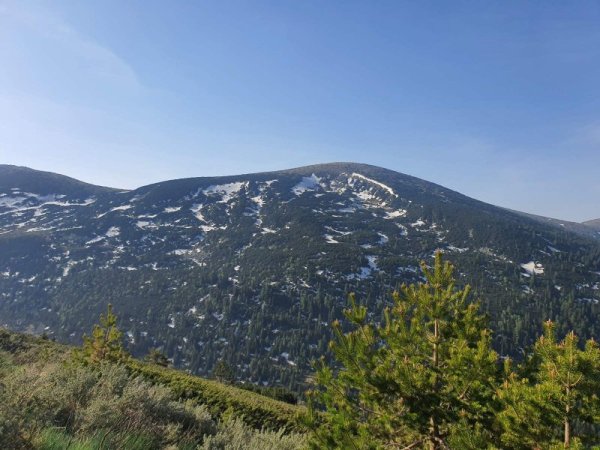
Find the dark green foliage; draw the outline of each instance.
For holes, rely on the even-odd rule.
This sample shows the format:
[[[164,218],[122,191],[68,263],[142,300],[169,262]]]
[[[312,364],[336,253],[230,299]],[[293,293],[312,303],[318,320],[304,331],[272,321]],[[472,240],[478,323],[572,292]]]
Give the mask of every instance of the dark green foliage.
[[[100,314],[99,324],[94,325],[91,337],[83,335],[83,347],[74,351],[74,357],[77,361],[88,364],[98,364],[104,362],[111,362],[116,363],[125,361],[129,356],[124,350],[122,342],[122,333],[117,326],[117,318],[112,309],[112,305],[108,304],[106,315]]]
[[[582,448],[582,445],[600,444],[600,349],[595,341],[589,339],[582,350],[578,345],[578,337],[570,331],[560,343],[556,337],[555,325],[549,321],[545,323],[545,334],[536,342],[529,360],[515,372],[507,370],[507,378],[499,392],[503,407],[498,419],[502,427],[502,443],[511,448]]]
[[[451,264],[443,262],[438,251],[432,271],[422,262],[422,268],[426,281],[417,285],[404,286],[393,297],[394,305],[385,309],[383,324],[373,324],[369,321],[366,307],[357,304],[351,295],[351,308],[344,312],[353,329],[345,334],[339,321],[333,324],[335,339],[330,346],[341,367],[338,371],[322,363],[315,379],[319,388],[311,393],[312,401],[326,409],[320,416],[313,410],[315,433],[314,446],[330,448],[421,448],[427,445],[432,449],[445,448],[452,443],[461,447],[477,449],[491,444],[493,440],[489,427],[493,422],[493,399],[497,376],[497,355],[491,348],[491,337],[476,304],[467,302],[470,287],[456,288]]]
[[[147,355],[144,358],[145,361],[154,364],[164,367],[169,367],[169,362],[167,357],[164,353],[159,350],[155,348],[151,348]]]
[[[233,369],[223,360],[218,360],[213,370],[212,375],[218,381],[227,383],[232,384],[235,380],[235,375]]]
[[[283,428],[290,430],[303,430],[298,420],[303,413],[303,408],[270,398],[261,396],[247,390],[194,376],[189,375],[177,370],[144,364],[136,360],[131,360],[127,365],[131,371],[152,382],[167,386],[181,398],[192,399],[207,406],[212,415],[218,417],[232,413],[240,417],[249,425],[256,428],[278,429]]]
[[[283,387],[265,387],[252,384],[248,383],[237,383],[236,386],[242,389],[247,390],[258,393],[265,396],[273,398],[277,400],[285,402],[293,405],[298,404],[299,400],[299,395],[295,392],[290,390]]]

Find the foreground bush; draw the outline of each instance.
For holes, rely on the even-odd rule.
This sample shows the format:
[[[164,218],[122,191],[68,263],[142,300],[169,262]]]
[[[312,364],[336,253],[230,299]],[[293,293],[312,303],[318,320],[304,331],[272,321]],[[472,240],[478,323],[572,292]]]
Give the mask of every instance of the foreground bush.
[[[256,431],[244,424],[242,420],[236,419],[226,421],[219,426],[219,430],[215,435],[207,437],[204,443],[198,450],[298,450],[305,448],[307,441],[305,436],[297,433],[289,434],[285,434],[283,430],[277,431],[264,430],[260,431]]]
[[[299,434],[286,434],[282,431],[256,430],[249,426],[240,418],[234,418],[238,411],[230,406],[219,425],[211,416],[207,407],[192,399],[184,400],[172,389],[160,383],[151,383],[132,371],[127,365],[102,362],[92,365],[81,365],[66,359],[62,361],[54,354],[43,352],[46,356],[40,355],[40,348],[23,346],[14,354],[0,350],[0,448],[7,449],[95,450],[100,448],[147,449],[221,449],[225,450],[244,449],[291,450],[303,448],[305,437]],[[240,391],[256,402],[258,395]],[[215,390],[218,383],[208,383]],[[195,378],[185,375],[186,381]],[[264,398],[269,404],[275,400]]]
[[[14,429],[21,431],[7,439],[15,446],[23,446],[25,442],[34,442],[41,431],[53,426],[75,436],[96,435],[100,429],[105,436],[121,434],[124,440],[129,435],[142,435],[147,446],[155,448],[174,443],[201,442],[204,435],[216,432],[215,425],[205,407],[177,401],[171,391],[165,387],[151,385],[140,378],[130,376],[124,366],[105,364],[92,368],[73,365],[41,364],[19,367],[3,378],[3,389],[0,395],[0,417]]]

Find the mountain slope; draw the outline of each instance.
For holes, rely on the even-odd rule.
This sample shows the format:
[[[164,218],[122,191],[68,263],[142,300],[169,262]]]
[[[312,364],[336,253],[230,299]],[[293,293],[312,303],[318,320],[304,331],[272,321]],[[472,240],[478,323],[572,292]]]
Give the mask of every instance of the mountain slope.
[[[585,237],[600,240],[600,219],[580,223],[567,221],[530,214],[517,211],[512,211],[514,212],[530,218],[544,224],[548,224],[556,227],[560,227],[567,231],[579,234]]]
[[[17,191],[24,193],[29,193],[33,195],[44,196],[60,193],[75,198],[82,198],[116,191],[115,189],[92,185],[63,175],[31,169],[26,167],[0,164],[0,192],[5,194]]]
[[[491,318],[496,347],[502,354],[516,354],[535,337],[544,319],[559,319],[563,328],[575,328],[583,337],[599,335],[600,242],[558,226],[484,203],[414,177],[364,164],[334,163],[266,173],[166,181],[127,192],[91,187],[79,191],[70,183],[39,187],[34,196],[26,194],[33,183],[45,184],[43,176],[25,169],[0,191],[0,322],[14,329],[50,333],[62,340],[76,342],[109,301],[122,318],[131,352],[142,355],[151,346],[161,346],[177,365],[206,375],[220,357],[232,364],[239,378],[267,385],[280,384],[298,388],[310,370],[310,360],[326,352],[330,335],[328,323],[341,316],[347,294],[352,291],[379,312],[398,283],[419,281],[418,260],[430,260],[435,249],[443,249],[459,268],[462,282],[471,282]]]
[[[583,222],[584,225],[588,227],[592,228],[598,232],[600,232],[600,219],[593,219],[595,220],[591,220]]]

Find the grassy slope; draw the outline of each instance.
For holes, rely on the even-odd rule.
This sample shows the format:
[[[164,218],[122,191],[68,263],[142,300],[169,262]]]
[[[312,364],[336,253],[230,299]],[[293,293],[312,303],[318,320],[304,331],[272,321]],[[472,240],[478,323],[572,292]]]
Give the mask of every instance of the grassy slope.
[[[305,408],[286,403],[246,390],[214,381],[190,375],[174,369],[166,368],[133,359],[126,364],[132,372],[141,376],[149,381],[167,386],[179,396],[195,400],[199,403],[207,405],[214,417],[219,417],[225,414],[241,417],[248,425],[257,428],[300,430],[299,417],[303,412]],[[58,359],[66,359],[73,348],[30,335],[15,333],[0,328],[0,350],[13,354],[19,363],[24,365],[35,362],[35,355],[46,355],[51,354]],[[19,355],[27,354],[27,361],[19,361]]]

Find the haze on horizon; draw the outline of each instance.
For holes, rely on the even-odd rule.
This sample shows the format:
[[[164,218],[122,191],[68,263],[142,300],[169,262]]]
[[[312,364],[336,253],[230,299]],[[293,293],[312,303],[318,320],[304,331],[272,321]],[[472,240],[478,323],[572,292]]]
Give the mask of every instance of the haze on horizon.
[[[60,173],[95,184],[129,188],[174,178],[259,172],[334,161],[353,161],[381,166],[431,181],[484,201],[522,211],[579,222],[600,217],[600,41],[599,3],[469,2],[285,2],[120,2],[113,0],[100,3],[59,1],[24,2],[0,0],[0,162]]]

